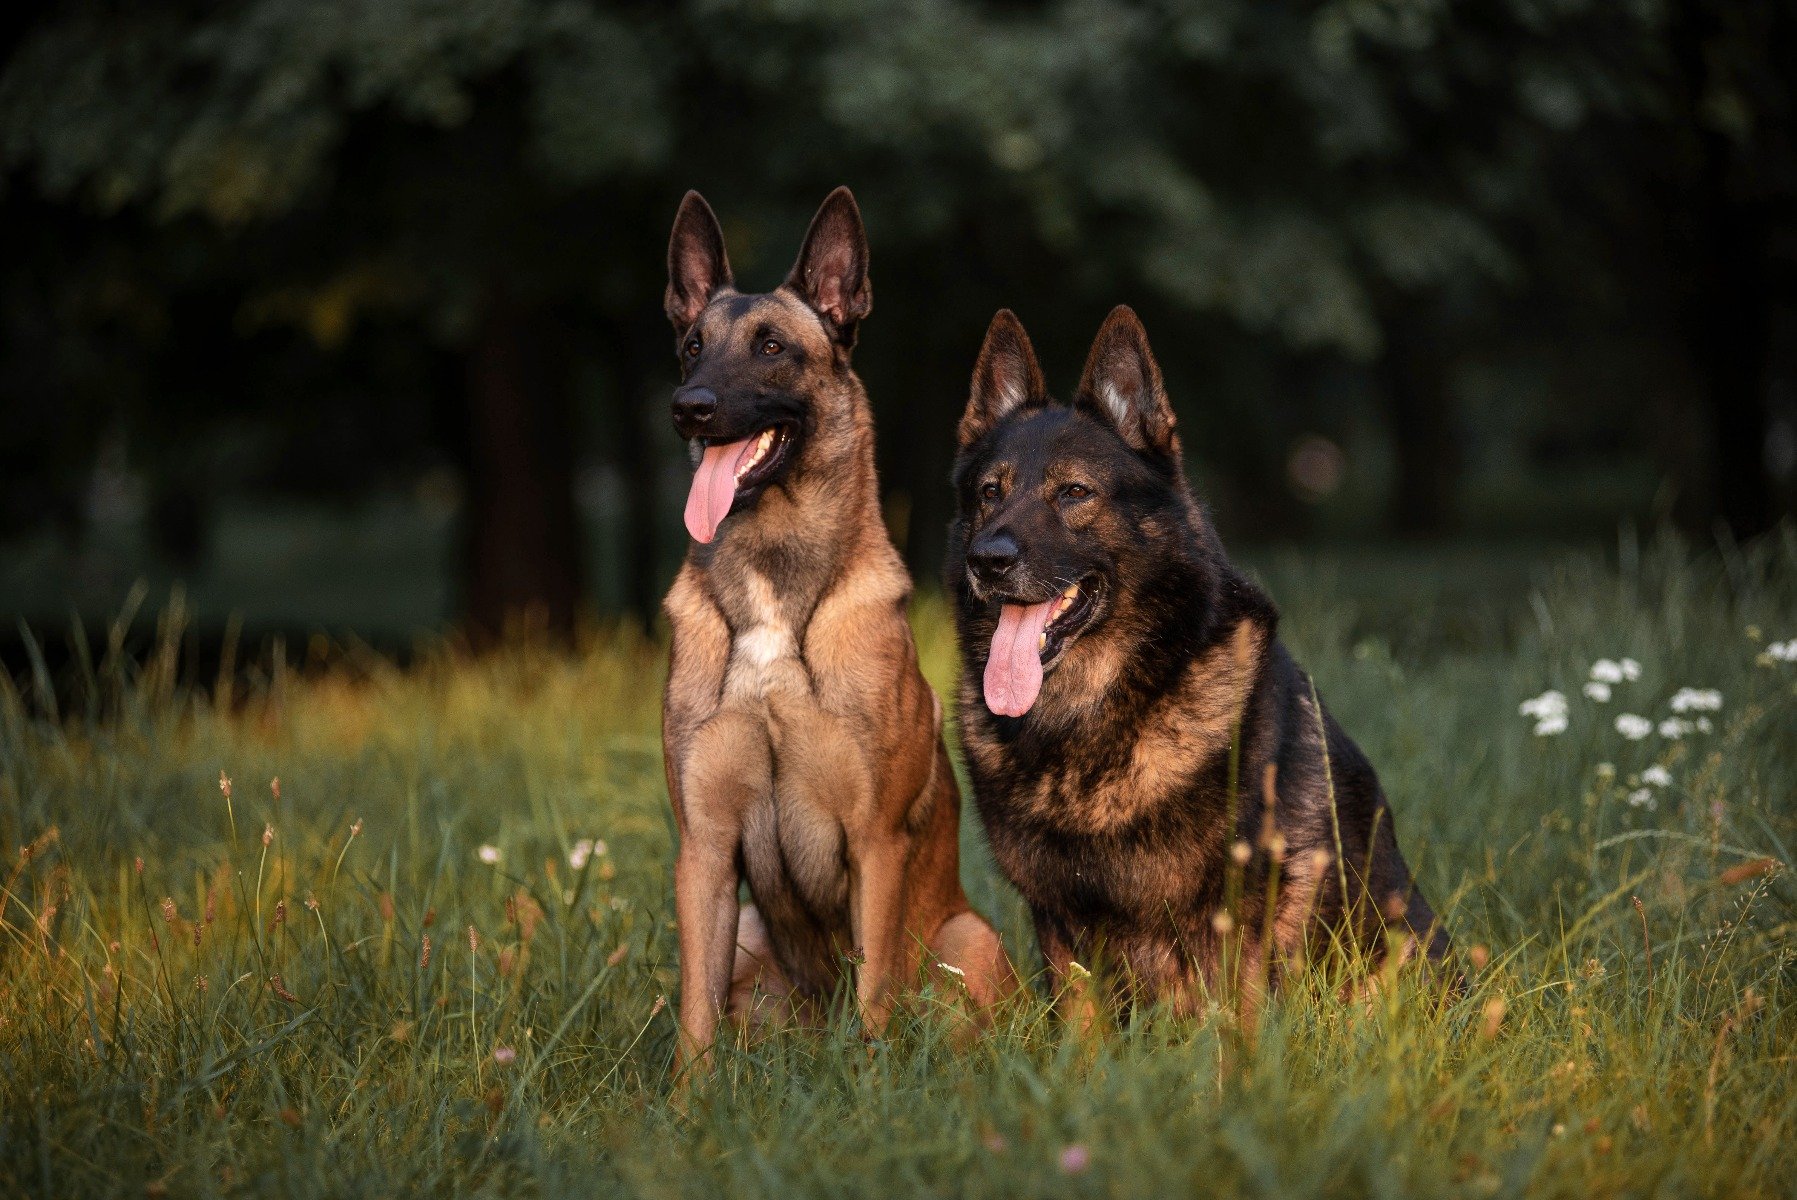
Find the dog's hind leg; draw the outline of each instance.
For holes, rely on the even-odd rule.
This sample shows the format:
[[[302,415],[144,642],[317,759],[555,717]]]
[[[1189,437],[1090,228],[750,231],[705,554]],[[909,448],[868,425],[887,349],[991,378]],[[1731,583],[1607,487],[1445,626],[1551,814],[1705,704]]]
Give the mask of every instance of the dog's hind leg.
[[[728,1019],[750,1030],[781,1024],[789,1020],[809,1023],[816,1017],[811,1004],[798,993],[778,962],[766,923],[755,904],[742,906],[738,922],[735,957],[726,1015]]]
[[[977,913],[969,910],[946,918],[929,941],[928,948],[938,968],[945,968],[957,978],[976,1010],[976,1019],[983,1023],[990,1008],[1015,993],[1020,985],[995,929]]]

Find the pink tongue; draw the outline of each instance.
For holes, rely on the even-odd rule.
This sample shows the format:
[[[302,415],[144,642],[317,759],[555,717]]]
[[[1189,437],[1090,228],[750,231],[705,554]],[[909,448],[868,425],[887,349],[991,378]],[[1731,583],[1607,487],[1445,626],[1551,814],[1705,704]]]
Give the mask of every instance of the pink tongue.
[[[1026,606],[1006,604],[1002,607],[1000,620],[993,638],[984,677],[984,693],[988,708],[996,715],[1013,717],[1025,714],[1036,700],[1044,678],[1038,643],[1041,635],[1053,614],[1058,597],[1039,604]]]
[[[692,537],[703,544],[713,540],[718,527],[728,515],[735,496],[737,468],[749,453],[756,438],[749,438],[735,443],[707,446],[692,483],[685,509],[685,524]]]

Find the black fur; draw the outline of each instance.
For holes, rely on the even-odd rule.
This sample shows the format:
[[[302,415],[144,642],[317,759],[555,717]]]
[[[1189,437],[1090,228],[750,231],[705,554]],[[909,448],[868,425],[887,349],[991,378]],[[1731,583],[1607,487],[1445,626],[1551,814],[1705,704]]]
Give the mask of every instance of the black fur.
[[[996,319],[976,379],[953,476],[958,502],[945,569],[963,655],[960,728],[976,801],[999,865],[1027,900],[1050,968],[1101,958],[1144,997],[1193,1007],[1233,963],[1273,984],[1294,956],[1318,951],[1334,937],[1369,960],[1385,954],[1388,931],[1410,935],[1435,960],[1449,945],[1399,852],[1390,810],[1371,764],[1330,715],[1313,704],[1311,683],[1276,638],[1277,611],[1265,593],[1236,569],[1184,479],[1171,410],[1134,314],[1119,309],[1102,331],[1073,405],[1055,404],[1042,389],[1027,339],[1008,313]],[[1095,601],[1058,643],[1051,634],[1040,696],[1022,717],[994,715],[981,686],[1002,602],[1040,603],[1076,579]],[[996,546],[1017,559],[997,570],[981,551]],[[1267,888],[1275,871],[1284,883],[1270,909]],[[1236,842],[1248,847],[1246,864],[1231,858]]]

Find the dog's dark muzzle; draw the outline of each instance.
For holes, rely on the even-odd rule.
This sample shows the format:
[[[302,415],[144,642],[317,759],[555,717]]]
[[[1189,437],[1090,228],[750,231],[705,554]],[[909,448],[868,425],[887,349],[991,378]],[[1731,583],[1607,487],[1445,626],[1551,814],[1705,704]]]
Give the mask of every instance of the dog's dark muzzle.
[[[995,588],[1003,585],[1015,570],[1021,559],[1021,549],[1015,538],[1007,532],[994,532],[978,537],[969,548],[966,557],[968,567],[974,578],[984,588]]]
[[[675,429],[683,439],[707,436],[717,416],[718,402],[717,396],[711,389],[698,386],[684,386],[674,392],[672,403],[672,415]]]

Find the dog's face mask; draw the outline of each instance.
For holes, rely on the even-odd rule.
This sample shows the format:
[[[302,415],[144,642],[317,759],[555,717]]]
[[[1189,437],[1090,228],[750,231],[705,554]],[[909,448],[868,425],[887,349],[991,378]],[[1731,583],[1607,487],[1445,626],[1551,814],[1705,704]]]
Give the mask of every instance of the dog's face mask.
[[[989,635],[983,685],[986,704],[995,715],[1021,717],[1036,703],[1045,675],[1076,650],[1078,640],[1112,615],[1124,573],[1135,556],[1154,552],[1146,528],[1179,492],[1167,486],[1181,471],[1172,413],[1140,323],[1127,308],[1112,313],[1097,337],[1073,406],[1050,401],[1027,336],[1008,309],[995,316],[976,368],[970,400],[960,426],[961,453],[955,479],[959,508],[955,544],[971,597],[984,608],[974,623],[976,635]]]
[[[859,323],[871,309],[867,245],[859,211],[846,188],[828,197],[814,218],[798,259],[785,282],[772,293],[744,294],[735,290],[720,227],[709,205],[695,192],[688,192],[677,215],[670,242],[666,311],[677,333],[682,382],[672,396],[672,416],[676,431],[692,445],[695,472],[685,510],[686,527],[697,542],[711,542],[728,516],[752,509],[769,488],[779,486],[801,467],[805,446],[835,414],[819,409],[841,391],[827,386],[838,371],[846,370]]]

